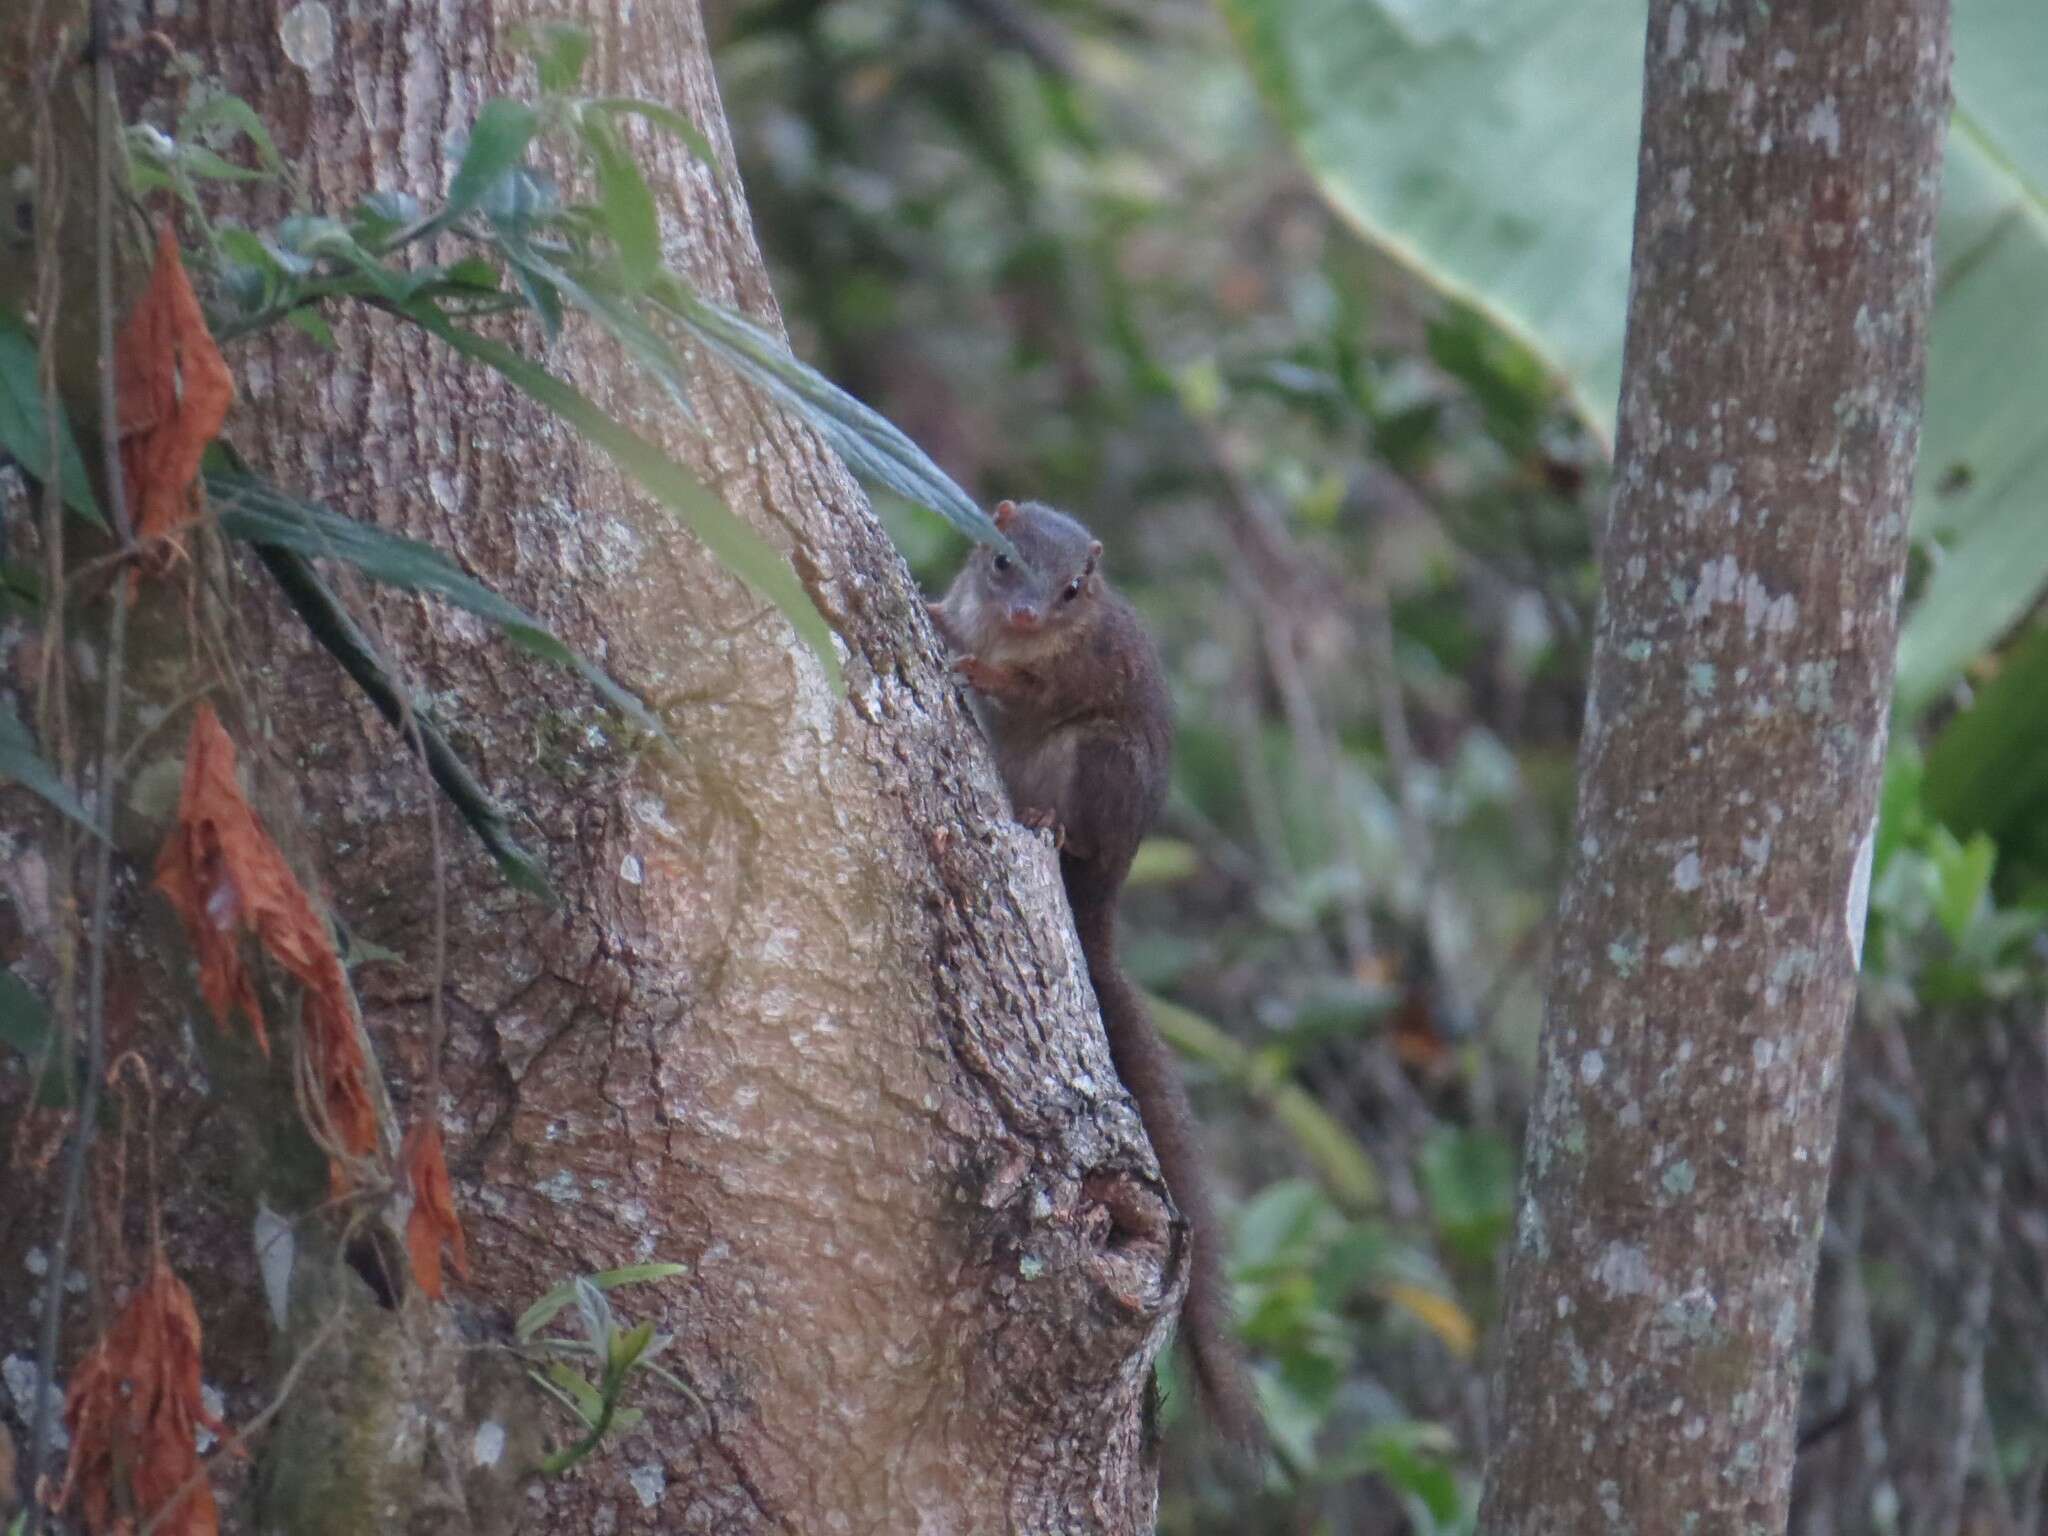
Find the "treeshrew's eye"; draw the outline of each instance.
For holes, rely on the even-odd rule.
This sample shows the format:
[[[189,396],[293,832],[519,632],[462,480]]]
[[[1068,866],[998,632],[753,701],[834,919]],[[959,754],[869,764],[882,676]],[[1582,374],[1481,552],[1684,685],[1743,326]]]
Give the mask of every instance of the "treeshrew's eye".
[[[998,572],[1005,572],[1009,570],[1011,565],[1010,559],[1005,555],[998,553],[993,557],[993,568]]]
[[[1071,601],[1078,597],[1083,587],[1083,579],[1077,576],[1069,582],[1063,593],[1063,600]]]

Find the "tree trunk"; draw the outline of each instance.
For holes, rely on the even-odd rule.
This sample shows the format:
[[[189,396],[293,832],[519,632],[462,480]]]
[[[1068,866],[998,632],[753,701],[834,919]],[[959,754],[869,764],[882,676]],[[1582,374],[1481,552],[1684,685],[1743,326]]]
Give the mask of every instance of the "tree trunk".
[[[632,739],[566,674],[537,667],[463,613],[338,578],[546,865],[564,904],[553,912],[507,888],[386,726],[280,603],[249,553],[202,537],[189,564],[140,594],[123,744],[176,700],[116,791],[124,874],[114,909],[109,1056],[137,1048],[152,1067],[167,1249],[206,1327],[205,1372],[245,1423],[305,1356],[248,1474],[216,1464],[232,1530],[1147,1531],[1155,1498],[1141,1407],[1186,1271],[1151,1155],[1108,1058],[1046,840],[1015,826],[898,558],[840,465],[811,434],[707,360],[696,369],[693,430],[601,344],[571,328],[547,360],[613,413],[658,440],[785,550],[845,645],[844,701],[785,623],[555,420],[415,331],[342,315],[335,354],[278,330],[229,352],[241,399],[227,434],[270,478],[360,519],[437,543],[657,706],[677,748]],[[398,1129],[439,1112],[476,1277],[440,1307],[411,1292],[400,1267],[363,1259],[361,1209],[332,1209],[281,1067],[216,1036],[193,989],[188,944],[147,883],[176,784],[193,690],[212,684],[255,802],[363,955],[352,976]],[[438,196],[481,99],[518,81],[497,41],[512,24],[561,9],[452,0],[253,11],[237,0],[148,0],[134,34],[155,30],[197,58],[198,80],[251,101],[327,213],[381,188]],[[612,1293],[619,1310],[676,1334],[667,1364],[695,1396],[645,1388],[646,1418],[564,1479],[529,1480],[538,1425],[568,1426],[488,1342],[531,1300],[571,1275],[651,1259],[687,1264],[682,1280]],[[700,290],[780,327],[736,180],[652,136],[635,141],[663,204],[668,257]],[[733,163],[696,5],[589,5],[594,92],[652,97],[685,111]],[[53,995],[73,885],[46,822],[12,794],[0,814],[17,854],[0,894],[0,962]],[[131,1280],[111,1237],[142,1231],[132,1108],[126,1207],[78,1248],[98,1301],[71,1304],[60,1363],[69,1366]],[[48,1252],[56,1179],[15,1171],[0,1188],[0,1253]],[[152,43],[122,53],[125,115],[174,121],[185,86]],[[0,1353],[34,1359],[32,1311],[63,1291],[13,1263],[0,1270]],[[288,1221],[289,1317],[273,1327],[256,1255],[265,1210]],[[436,972],[433,815],[446,861],[447,951]],[[425,1104],[437,1003],[446,1022],[441,1103]],[[87,663],[106,635],[105,602],[73,615]],[[94,1150],[95,1187],[111,1202],[114,1117]],[[290,1058],[295,1010],[267,993],[280,1062]],[[9,645],[9,686],[27,695],[36,647]],[[19,1109],[27,1079],[9,1067],[0,1102]],[[399,1290],[380,1298],[340,1254]]]
[[[1947,0],[1713,9],[1660,0],[1652,5],[1616,501],[1602,547],[1603,595],[1580,764],[1576,851],[1563,896],[1499,1368],[1499,1425],[1480,1526],[1491,1533],[1777,1531],[1784,1529],[1810,1289],[1834,1131],[1839,1059],[1859,961],[1917,440],[1948,58]]]

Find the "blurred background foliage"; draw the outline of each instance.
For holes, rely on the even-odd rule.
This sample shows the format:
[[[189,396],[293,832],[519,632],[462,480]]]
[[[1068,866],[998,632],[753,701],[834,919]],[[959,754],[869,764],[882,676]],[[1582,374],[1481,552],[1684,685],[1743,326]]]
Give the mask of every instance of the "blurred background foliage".
[[[899,424],[978,497],[1042,497],[1089,520],[1167,652],[1181,725],[1172,804],[1132,879],[1128,956],[1187,1063],[1229,1199],[1239,1313],[1281,1456],[1264,1489],[1235,1492],[1215,1474],[1168,1361],[1162,1531],[1469,1531],[1484,1451],[1485,1370],[1541,1008],[1549,915],[1564,861],[1619,352],[1641,37],[1640,0],[1542,0],[1517,7],[1162,0],[714,0],[709,17],[741,170],[797,353]],[[1906,682],[1876,850],[1871,926],[1816,1313],[1795,1530],[2037,1530],[2048,1451],[2048,1047],[2041,1016],[2043,874],[2048,874],[2048,633],[2032,627],[2047,563],[2048,373],[2048,292],[2047,117],[2036,123],[2006,57],[2048,57],[2048,11],[1986,0],[1959,22],[1958,99]],[[878,507],[928,592],[944,586],[964,547],[943,524],[882,499]]]

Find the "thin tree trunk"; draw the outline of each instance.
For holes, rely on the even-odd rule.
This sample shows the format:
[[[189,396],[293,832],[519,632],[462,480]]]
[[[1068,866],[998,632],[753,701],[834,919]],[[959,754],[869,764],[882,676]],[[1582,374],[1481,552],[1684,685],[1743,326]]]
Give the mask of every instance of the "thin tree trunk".
[[[352,979],[399,1121],[440,1113],[477,1279],[434,1308],[348,1241],[277,1075],[243,1047],[219,1045],[192,994],[186,942],[146,887],[184,737],[183,718],[151,737],[120,792],[129,877],[115,911],[115,1049],[138,1048],[154,1067],[170,1258],[192,1285],[231,1423],[249,1420],[317,1337],[226,1526],[233,1531],[1146,1531],[1155,1498],[1141,1420],[1150,1360],[1165,1339],[1186,1266],[1140,1126],[1108,1060],[1046,840],[1015,827],[898,558],[839,465],[811,435],[709,363],[696,371],[692,430],[605,347],[572,329],[547,359],[610,410],[661,441],[786,550],[846,645],[843,703],[785,624],[559,424],[415,332],[345,317],[333,355],[280,332],[230,353],[242,400],[228,435],[271,478],[361,519],[440,544],[658,706],[678,748],[631,740],[564,674],[539,668],[463,614],[343,581],[550,872],[564,906],[551,912],[511,891],[247,555],[205,541],[171,584],[144,587],[127,740],[146,714],[213,682],[264,815],[365,954]],[[561,10],[456,0],[253,9],[237,0],[151,0],[139,20],[197,58],[200,82],[250,100],[329,213],[378,188],[438,195],[480,101],[515,80],[497,41],[513,23]],[[682,1280],[613,1294],[622,1314],[659,1319],[691,1399],[648,1386],[644,1421],[564,1480],[527,1477],[544,1399],[480,1342],[567,1276],[649,1259],[687,1264]],[[706,293],[779,324],[736,179],[651,136],[637,142],[663,203],[670,260]],[[591,5],[593,92],[646,95],[684,110],[733,163],[695,4]],[[10,801],[3,814],[29,860],[5,882],[0,959],[38,987],[54,985],[69,879],[34,814]],[[11,1173],[0,1188],[0,1251],[23,1254],[47,1241],[50,1183]],[[183,86],[151,43],[123,54],[127,115],[173,121]],[[268,1322],[255,1246],[261,1207],[293,1224],[289,1323]],[[27,1352],[36,1279],[0,1267],[0,1354]],[[431,806],[446,854],[447,958],[436,974]],[[424,1105],[435,1000],[447,1017],[442,1102]],[[63,1365],[97,1326],[74,1302]],[[384,1299],[336,1257],[398,1281]],[[289,1009],[273,1009],[281,1056],[292,1050]],[[105,614],[88,611],[80,643],[98,644]]]
[[[1661,0],[1652,5],[1616,501],[1602,549],[1603,596],[1582,749],[1575,855],[1563,897],[1499,1369],[1499,1428],[1480,1523],[1490,1533],[1782,1531],[1786,1516],[1801,1358],[1834,1129],[1839,1065],[1861,941],[1918,431],[1948,57],[1946,0],[1867,0],[1728,9]]]

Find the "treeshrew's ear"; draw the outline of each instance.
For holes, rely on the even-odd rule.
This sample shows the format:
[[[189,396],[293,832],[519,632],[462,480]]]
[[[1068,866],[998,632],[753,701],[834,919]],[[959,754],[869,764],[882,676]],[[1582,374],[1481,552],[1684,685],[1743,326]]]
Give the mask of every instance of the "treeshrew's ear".
[[[998,502],[993,512],[993,520],[998,530],[1005,530],[1014,518],[1017,510],[1016,503],[1008,498]]]
[[[1087,561],[1087,571],[1092,574],[1099,561],[1103,551],[1103,543],[1099,540],[1092,540],[1090,546]]]

